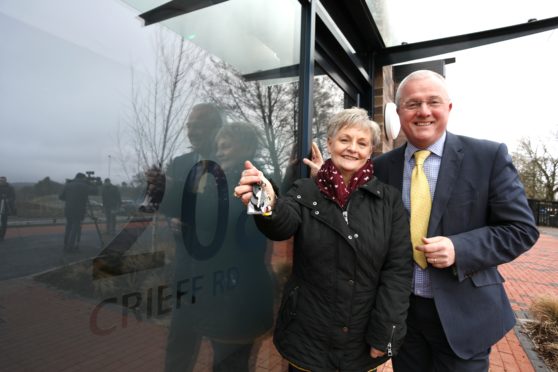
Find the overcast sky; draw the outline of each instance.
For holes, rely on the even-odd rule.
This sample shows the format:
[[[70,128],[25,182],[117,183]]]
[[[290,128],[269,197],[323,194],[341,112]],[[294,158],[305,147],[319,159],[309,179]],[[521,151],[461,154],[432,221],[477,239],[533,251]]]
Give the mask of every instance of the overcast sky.
[[[0,0],[0,173],[13,182],[35,182],[47,176],[58,181],[73,177],[76,172],[93,170],[104,179],[110,171],[111,178],[120,181],[129,179],[121,167],[121,148],[117,140],[118,129],[129,119],[131,66],[140,71],[152,68],[155,27],[142,27],[136,16],[137,12],[114,0],[55,0]],[[553,90],[558,84],[558,31],[545,33],[446,55],[456,58],[456,63],[447,66],[447,78],[454,104],[448,129],[456,133],[506,142],[513,151],[519,137],[548,137],[550,132],[558,129],[558,121],[554,114],[556,95]]]
[[[456,133],[485,138],[505,143],[512,149],[516,148],[517,141],[522,137],[541,138],[548,138],[552,131],[558,131],[558,117],[553,113],[556,106],[556,94],[554,90],[558,83],[558,31],[552,31],[450,54],[456,58],[456,63],[447,65],[447,78],[453,101],[453,108],[448,129]]]
[[[131,9],[115,0],[58,0],[54,2],[38,0],[0,0],[0,7],[0,113],[1,133],[0,140],[0,172],[13,182],[34,182],[48,176],[59,182],[72,177],[78,172],[93,171],[103,178],[108,176],[110,155],[111,177],[121,181],[127,178],[121,167],[117,137],[119,127],[123,126],[129,116],[131,76],[131,66],[138,70],[149,68],[153,61],[152,47],[154,28],[143,28]]]

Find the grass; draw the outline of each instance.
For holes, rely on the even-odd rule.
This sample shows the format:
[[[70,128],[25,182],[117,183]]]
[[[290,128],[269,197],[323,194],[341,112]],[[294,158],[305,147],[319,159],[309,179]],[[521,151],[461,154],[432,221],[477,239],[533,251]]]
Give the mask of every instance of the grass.
[[[536,351],[550,368],[554,371],[558,371],[558,298],[542,297],[534,301],[530,307],[530,311],[533,319],[523,325],[524,331],[532,340]]]

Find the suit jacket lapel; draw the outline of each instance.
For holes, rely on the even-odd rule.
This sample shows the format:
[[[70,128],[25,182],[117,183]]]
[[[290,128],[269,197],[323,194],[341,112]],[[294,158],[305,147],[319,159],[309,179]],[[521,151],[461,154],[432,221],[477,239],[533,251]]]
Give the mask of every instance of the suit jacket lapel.
[[[458,175],[459,175],[464,154],[464,150],[461,142],[456,135],[447,132],[446,140],[438,177],[435,193],[432,205],[428,231],[428,236],[434,236],[439,234],[439,226],[448,202],[452,193],[454,185],[456,184]]]
[[[388,184],[395,187],[402,191],[403,183],[403,177],[404,157],[406,145],[403,145],[394,150],[393,151],[393,155],[390,160],[390,165],[388,171]]]

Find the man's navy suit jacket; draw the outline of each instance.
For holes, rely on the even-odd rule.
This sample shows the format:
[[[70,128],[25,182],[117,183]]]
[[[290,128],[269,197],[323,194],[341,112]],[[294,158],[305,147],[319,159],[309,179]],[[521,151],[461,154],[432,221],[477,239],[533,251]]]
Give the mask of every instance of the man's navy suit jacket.
[[[450,238],[454,245],[456,255],[455,266],[445,269],[430,268],[435,304],[450,346],[459,357],[466,359],[489,348],[507,333],[515,325],[515,318],[503,286],[504,279],[497,270],[498,265],[511,261],[532,247],[538,238],[539,234],[522,185],[505,145],[489,141],[454,135],[448,131],[432,205],[427,237],[444,236]],[[381,181],[402,189],[405,145],[374,159],[374,173]]]

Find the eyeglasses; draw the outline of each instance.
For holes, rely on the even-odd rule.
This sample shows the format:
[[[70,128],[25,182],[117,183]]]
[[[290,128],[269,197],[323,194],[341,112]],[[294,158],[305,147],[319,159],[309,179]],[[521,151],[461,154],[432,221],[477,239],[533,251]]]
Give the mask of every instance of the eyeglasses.
[[[436,109],[441,107],[444,103],[441,99],[430,99],[432,100],[424,101],[417,101],[413,100],[409,101],[406,102],[401,105],[405,110],[410,111],[416,111],[423,107],[421,105],[425,104],[431,109]]]

